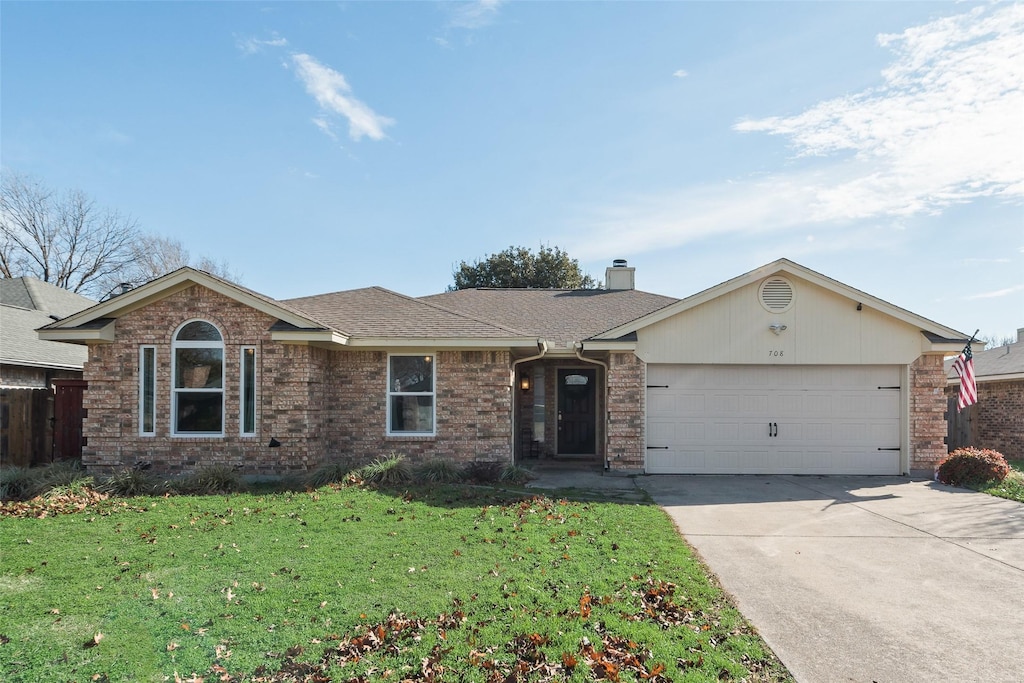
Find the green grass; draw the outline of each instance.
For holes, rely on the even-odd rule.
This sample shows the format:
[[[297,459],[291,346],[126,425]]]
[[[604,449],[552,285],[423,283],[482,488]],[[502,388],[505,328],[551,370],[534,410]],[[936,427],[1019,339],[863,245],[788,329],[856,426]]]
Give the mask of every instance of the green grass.
[[[1006,460],[1012,469],[1010,473],[1003,482],[990,486],[988,486],[978,489],[984,492],[992,495],[1020,502],[1024,502],[1024,460]]]
[[[790,680],[785,669],[713,584],[662,511],[649,505],[523,497],[482,488],[436,486],[396,494],[353,487],[321,489],[313,492],[129,499],[94,503],[83,512],[35,518],[0,517],[0,679],[7,681],[161,681],[202,677],[206,680],[316,680],[314,673],[336,681],[554,681],[639,680],[643,669],[652,681]]]

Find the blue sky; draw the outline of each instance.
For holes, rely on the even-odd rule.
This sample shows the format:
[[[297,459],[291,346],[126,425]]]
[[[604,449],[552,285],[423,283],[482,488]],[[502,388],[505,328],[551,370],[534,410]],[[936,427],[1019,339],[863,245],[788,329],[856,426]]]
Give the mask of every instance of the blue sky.
[[[5,1],[0,12],[0,153],[4,167],[34,175],[56,188],[79,188],[102,204],[134,215],[146,230],[181,240],[193,254],[227,262],[244,285],[278,299],[374,285],[416,296],[444,290],[460,260],[472,261],[513,245],[563,247],[598,279],[614,258],[628,258],[640,289],[683,298],[782,256],[962,332],[1010,337],[1024,320],[1024,5],[1010,3],[582,2],[51,3]]]

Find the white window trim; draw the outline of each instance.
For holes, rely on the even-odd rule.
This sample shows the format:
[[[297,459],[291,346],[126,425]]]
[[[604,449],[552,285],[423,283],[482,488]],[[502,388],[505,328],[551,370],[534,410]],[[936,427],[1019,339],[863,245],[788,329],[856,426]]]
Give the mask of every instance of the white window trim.
[[[248,345],[239,348],[239,435],[243,437],[252,437],[257,435],[259,430],[259,413],[258,409],[259,401],[258,391],[259,383],[258,355],[256,346]],[[248,350],[252,350],[253,374],[253,397],[252,414],[253,427],[252,431],[245,431],[246,413],[247,408],[245,396],[246,382],[246,354]]]
[[[436,353],[430,352],[420,353],[389,353],[387,358],[386,379],[386,437],[431,437],[436,436],[437,426],[437,378],[438,370]],[[392,390],[391,361],[392,357],[431,357],[431,392],[396,392]],[[392,423],[392,400],[393,396],[428,396],[432,398],[431,407],[431,431],[392,431],[391,427]]]
[[[185,321],[176,328],[171,339],[171,379],[170,383],[171,401],[170,420],[171,436],[181,438],[221,438],[225,437],[226,409],[226,349],[222,330],[215,324],[207,319],[199,318],[194,318]],[[177,374],[176,370],[177,358],[176,350],[180,348],[212,348],[218,343],[221,350],[221,370],[222,374],[220,391],[221,399],[221,430],[217,432],[179,432],[177,428],[177,398],[180,393],[189,393],[189,389],[179,389],[175,387]],[[183,328],[194,322],[203,322],[211,325],[216,329],[221,338],[219,342],[203,341],[179,341],[177,338]],[[204,389],[209,392],[214,390]]]
[[[156,361],[157,349],[156,345],[140,345],[139,350],[139,423],[139,435],[143,437],[156,437],[157,405],[156,376],[157,372]],[[147,351],[151,351],[153,360],[152,375],[151,379],[153,387],[152,424],[154,428],[150,431],[146,431],[144,426],[146,421],[145,399],[147,382],[145,358]]]

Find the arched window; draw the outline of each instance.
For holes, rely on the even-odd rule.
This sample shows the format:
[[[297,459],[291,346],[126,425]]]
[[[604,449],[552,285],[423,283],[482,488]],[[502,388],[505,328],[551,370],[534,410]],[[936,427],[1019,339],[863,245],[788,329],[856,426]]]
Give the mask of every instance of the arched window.
[[[224,435],[224,348],[223,339],[218,329],[209,322],[197,320],[186,323],[177,330],[172,343],[173,364],[172,417],[172,433],[181,436],[206,435]]]

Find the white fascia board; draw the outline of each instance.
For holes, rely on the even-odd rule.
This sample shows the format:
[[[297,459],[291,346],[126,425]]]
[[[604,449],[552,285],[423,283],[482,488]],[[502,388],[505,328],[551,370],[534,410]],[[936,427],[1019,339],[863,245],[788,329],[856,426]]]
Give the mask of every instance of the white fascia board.
[[[323,344],[345,346],[350,345],[350,338],[336,331],[327,329],[317,330],[295,330],[271,331],[271,340],[288,344]]]
[[[395,348],[458,348],[471,349],[494,348],[500,349],[521,348],[536,348],[538,341],[534,338],[481,338],[387,337],[358,337],[349,340],[348,346],[352,347]]]
[[[84,365],[73,365],[53,363],[49,363],[32,360],[25,360],[2,358],[0,362],[5,365],[12,365],[24,367],[29,367],[43,369],[66,370],[83,372]]]
[[[637,341],[619,341],[598,339],[600,340],[590,340],[582,342],[584,352],[589,351],[635,351],[637,347]]]
[[[42,328],[36,331],[41,340],[62,342],[91,344],[92,343],[112,343],[115,338],[115,327],[116,321],[112,321],[101,328],[64,328],[52,329]]]
[[[1024,373],[1014,373],[1010,374],[977,376],[975,378],[976,384],[980,384],[992,382],[1005,381],[1012,381],[1024,379]],[[947,386],[959,386],[962,380],[957,376],[952,378],[947,378]]]

